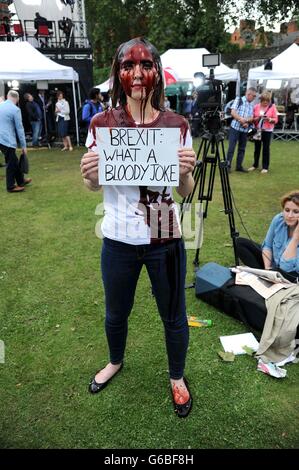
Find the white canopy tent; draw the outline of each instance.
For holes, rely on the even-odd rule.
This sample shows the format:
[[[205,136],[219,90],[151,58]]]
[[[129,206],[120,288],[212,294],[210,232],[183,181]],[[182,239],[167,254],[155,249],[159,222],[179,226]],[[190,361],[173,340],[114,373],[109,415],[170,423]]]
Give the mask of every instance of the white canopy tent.
[[[71,82],[72,84],[76,126],[76,132],[77,142],[79,145],[79,135],[77,111],[77,106],[75,88],[75,82],[77,82],[79,98],[80,103],[79,77],[76,71],[71,67],[61,65],[49,59],[37,50],[26,41],[16,41],[12,42],[0,42],[0,80],[4,81],[15,80],[27,82],[32,81],[43,81],[59,83]]]
[[[105,93],[109,91],[110,87],[110,79],[107,79],[106,81],[96,86],[96,88],[99,88],[101,92],[104,92]]]
[[[264,66],[260,66],[255,68],[250,68],[248,75],[248,86],[251,86],[253,81],[262,80],[290,80],[295,78],[299,78],[299,47],[295,44],[293,44],[276,57],[272,59],[272,70],[264,70]]]
[[[188,81],[193,82],[195,72],[201,72],[208,76],[209,74],[208,68],[202,66],[202,56],[205,54],[210,54],[208,50],[204,48],[195,48],[193,49],[170,49],[161,55],[162,64],[163,68],[169,67],[173,69],[176,73],[178,75],[179,81]],[[224,81],[233,81],[240,82],[240,77],[239,70],[227,67],[225,64],[221,63],[220,66],[215,67],[214,72],[216,79]]]

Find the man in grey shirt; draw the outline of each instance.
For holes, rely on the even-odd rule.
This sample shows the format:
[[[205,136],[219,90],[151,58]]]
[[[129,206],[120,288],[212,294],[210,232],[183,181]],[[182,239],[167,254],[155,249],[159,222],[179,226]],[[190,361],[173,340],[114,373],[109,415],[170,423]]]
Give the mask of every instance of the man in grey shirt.
[[[7,166],[6,171],[6,184],[8,192],[20,192],[24,190],[24,186],[32,181],[31,178],[24,178],[24,175],[19,168],[19,162],[16,154],[17,142],[17,136],[23,152],[27,155],[26,143],[24,130],[22,122],[21,112],[17,105],[19,98],[19,93],[11,89],[8,93],[6,101],[0,103],[0,149],[4,154]]]

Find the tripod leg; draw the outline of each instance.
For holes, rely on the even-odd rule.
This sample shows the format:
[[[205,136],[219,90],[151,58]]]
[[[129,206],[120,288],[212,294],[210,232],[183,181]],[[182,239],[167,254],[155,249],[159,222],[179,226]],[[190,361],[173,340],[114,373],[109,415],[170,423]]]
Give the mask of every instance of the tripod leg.
[[[193,261],[193,264],[197,269],[199,265],[199,255],[203,242],[203,235],[204,223],[203,225],[204,217],[203,204],[199,202],[199,209],[198,214],[197,214],[200,221],[198,236],[196,242],[197,247],[196,248],[195,257]]]
[[[221,143],[222,159],[220,158],[219,149],[219,143],[216,144],[216,155],[218,163],[221,183],[225,214],[228,215],[229,221],[230,230],[230,234],[232,239],[236,267],[239,263],[239,259],[237,255],[236,243],[236,239],[240,234],[236,231],[235,224],[231,192],[229,180],[228,167],[227,162],[225,156],[224,144],[222,139]]]
[[[192,201],[197,187],[199,187],[199,192],[198,199],[200,202],[198,216],[200,220],[199,225],[198,234],[196,242],[196,248],[195,257],[193,263],[197,268],[199,264],[199,254],[203,241],[203,220],[207,217],[208,203],[212,198],[216,167],[216,159],[212,156],[208,156],[209,150],[214,151],[214,147],[213,136],[210,134],[205,134],[202,139],[197,156],[197,165],[194,173],[193,174],[195,184],[192,192],[188,197],[183,200],[181,215],[181,223],[183,223],[184,212],[190,209],[190,204]],[[207,177],[207,169],[210,164],[210,172]],[[205,187],[207,182],[207,188]]]

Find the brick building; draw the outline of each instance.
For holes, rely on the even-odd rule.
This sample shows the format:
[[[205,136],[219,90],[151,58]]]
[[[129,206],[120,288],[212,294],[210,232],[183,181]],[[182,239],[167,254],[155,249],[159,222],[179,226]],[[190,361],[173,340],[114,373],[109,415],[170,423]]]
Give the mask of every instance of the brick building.
[[[293,42],[299,44],[299,28],[297,19],[293,19],[288,23],[282,23],[280,26],[280,32],[266,31],[263,27],[255,28],[255,20],[241,20],[239,26],[231,35],[230,43],[237,45],[241,49],[247,46],[254,49],[258,49],[268,47],[278,47],[291,45]]]

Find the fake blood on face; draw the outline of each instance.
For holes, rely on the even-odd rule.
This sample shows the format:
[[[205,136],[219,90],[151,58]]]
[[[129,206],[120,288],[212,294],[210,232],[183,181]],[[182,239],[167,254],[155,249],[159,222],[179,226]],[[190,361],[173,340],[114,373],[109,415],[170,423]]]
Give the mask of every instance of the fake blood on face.
[[[142,100],[147,99],[150,93],[156,85],[158,75],[151,52],[142,44],[136,44],[127,50],[121,60],[120,67],[120,73],[119,75],[122,86],[127,96],[137,100]]]

